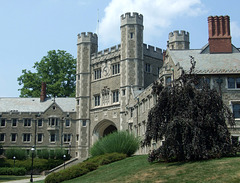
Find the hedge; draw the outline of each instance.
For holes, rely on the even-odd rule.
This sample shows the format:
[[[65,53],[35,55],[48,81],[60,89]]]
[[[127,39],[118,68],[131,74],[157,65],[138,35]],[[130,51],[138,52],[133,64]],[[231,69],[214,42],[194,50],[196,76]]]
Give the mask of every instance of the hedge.
[[[126,154],[112,153],[110,154],[106,154],[99,156],[94,157],[87,160],[83,162],[65,169],[58,172],[55,172],[48,175],[45,179],[45,183],[52,183],[61,182],[75,178],[83,175],[86,174],[91,171],[95,170],[101,165],[108,164],[112,162],[120,160],[126,158]]]
[[[26,174],[26,169],[21,167],[22,168],[17,167],[13,168],[5,167],[1,167],[0,170],[0,175],[12,175],[21,176]]]

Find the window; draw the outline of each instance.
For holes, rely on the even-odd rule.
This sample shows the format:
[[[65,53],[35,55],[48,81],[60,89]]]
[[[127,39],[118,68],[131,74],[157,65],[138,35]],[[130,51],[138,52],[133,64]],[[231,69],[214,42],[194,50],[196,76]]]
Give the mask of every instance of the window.
[[[132,107],[130,110],[130,117],[132,118],[133,117],[133,113],[134,109]]]
[[[70,119],[66,119],[65,124],[66,127],[69,127],[70,125]]]
[[[71,142],[71,134],[64,134],[64,142]]]
[[[0,122],[1,127],[4,127],[6,124],[6,120],[5,119],[1,119],[1,124]]]
[[[130,34],[130,38],[133,39],[134,35],[134,33],[132,31]]]
[[[38,119],[38,126],[41,127],[43,126],[43,120],[42,119]]]
[[[56,141],[56,137],[55,134],[50,134],[50,142],[55,142]]]
[[[57,118],[49,118],[49,126],[58,126],[58,121],[60,120]]]
[[[119,91],[117,90],[115,91],[113,91],[113,103],[119,102]]]
[[[94,79],[96,80],[101,78],[101,69],[98,69],[94,70]]]
[[[29,118],[25,119],[24,120],[24,126],[31,126],[31,119],[27,119]]]
[[[166,85],[170,85],[171,83],[171,76],[167,76],[169,77],[166,77],[166,82],[165,80],[166,84]]]
[[[210,78],[204,78],[206,77],[202,78],[199,78],[198,80],[198,84],[196,86],[197,89],[202,89],[204,85],[210,86]]]
[[[37,140],[38,142],[42,142],[43,140],[43,134],[37,134]]]
[[[100,106],[100,95],[96,95],[95,97],[94,95],[95,105],[96,106]]]
[[[232,105],[233,109],[233,112],[234,118],[240,118],[240,104],[234,104]]]
[[[125,96],[126,92],[126,90],[124,88],[122,91],[122,95]]]
[[[149,64],[145,64],[145,72],[151,73],[149,72],[151,72],[151,65]]]
[[[235,89],[240,88],[240,78],[239,77],[237,78],[229,77],[228,80],[228,88],[233,89]]]
[[[0,134],[0,142],[4,142],[5,138],[5,134]]]
[[[17,135],[18,134],[15,133],[11,134],[11,140],[12,142],[16,142],[16,139]]]
[[[120,72],[120,63],[112,65],[112,75],[119,74]]]
[[[13,127],[17,126],[17,119],[13,118],[15,119],[12,119],[12,125]]]
[[[32,134],[23,134],[23,142],[30,142],[31,138],[30,139],[31,135]]]
[[[86,120],[83,120],[82,122],[82,126],[85,127],[86,127]]]

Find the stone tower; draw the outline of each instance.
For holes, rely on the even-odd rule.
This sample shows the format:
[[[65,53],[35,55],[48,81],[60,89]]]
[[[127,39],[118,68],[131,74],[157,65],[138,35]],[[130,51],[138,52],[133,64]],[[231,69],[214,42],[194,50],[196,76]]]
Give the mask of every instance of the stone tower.
[[[169,39],[167,43],[167,47],[170,49],[189,49],[189,43],[190,45],[189,38],[189,33],[182,30],[180,32],[178,31],[170,32],[169,35]]]
[[[124,13],[126,14],[121,16],[121,28],[120,26],[121,34],[121,71],[120,86],[120,90],[122,90],[121,101],[121,112],[126,111],[125,106],[128,104],[130,93],[135,90],[143,89],[144,85],[144,72],[143,68],[144,64],[143,57],[143,15],[136,13],[130,14],[132,13]],[[124,116],[124,114],[120,120],[120,128],[121,126]]]
[[[86,34],[85,32],[78,35],[77,48],[77,57],[76,80],[76,119],[78,123],[77,127],[78,143],[78,153],[79,151],[78,157],[82,158],[84,159],[88,157],[89,139],[90,112],[90,106],[91,98],[90,100],[91,84],[91,54],[96,53],[97,53],[98,49],[98,39],[97,35],[90,32]]]

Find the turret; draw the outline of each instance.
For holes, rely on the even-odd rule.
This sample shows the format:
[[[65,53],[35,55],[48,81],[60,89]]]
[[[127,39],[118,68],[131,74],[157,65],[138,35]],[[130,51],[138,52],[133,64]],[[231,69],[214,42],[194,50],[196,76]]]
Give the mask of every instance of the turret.
[[[91,85],[91,56],[94,52],[96,54],[98,50],[98,38],[96,34],[82,32],[84,33],[82,33],[78,35],[77,46],[77,57],[76,80],[76,115],[77,125],[78,125],[76,129],[80,139],[82,140],[78,142],[79,155],[81,159],[85,159],[88,157],[89,147],[89,138],[87,138],[89,135],[90,113],[90,104],[91,100],[90,96],[91,88],[90,83]]]
[[[167,47],[170,49],[189,49],[189,43],[190,45],[189,38],[189,33],[182,30],[180,32],[178,31],[170,32],[169,35],[169,39],[167,43]]]

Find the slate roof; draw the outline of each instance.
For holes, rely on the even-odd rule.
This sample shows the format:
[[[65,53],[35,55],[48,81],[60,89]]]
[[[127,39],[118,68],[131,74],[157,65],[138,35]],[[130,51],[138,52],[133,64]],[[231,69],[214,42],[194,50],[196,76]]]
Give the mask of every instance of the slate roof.
[[[0,98],[0,112],[8,112],[12,111],[25,112],[43,112],[49,108],[54,102],[54,99],[46,99],[46,101],[42,102],[40,102],[40,98],[13,98],[3,97],[5,98]],[[63,111],[64,112],[74,112],[76,111],[75,104],[75,98],[55,98],[55,102]]]
[[[195,61],[196,61],[195,73],[198,74],[233,74],[240,73],[240,52],[228,53],[213,54],[205,53],[201,53],[203,49],[197,49],[195,50],[171,50],[170,49],[169,54],[175,64],[175,65],[180,64],[180,68],[181,66],[186,72],[189,71],[190,67],[191,67],[190,60],[190,56],[193,56]]]

